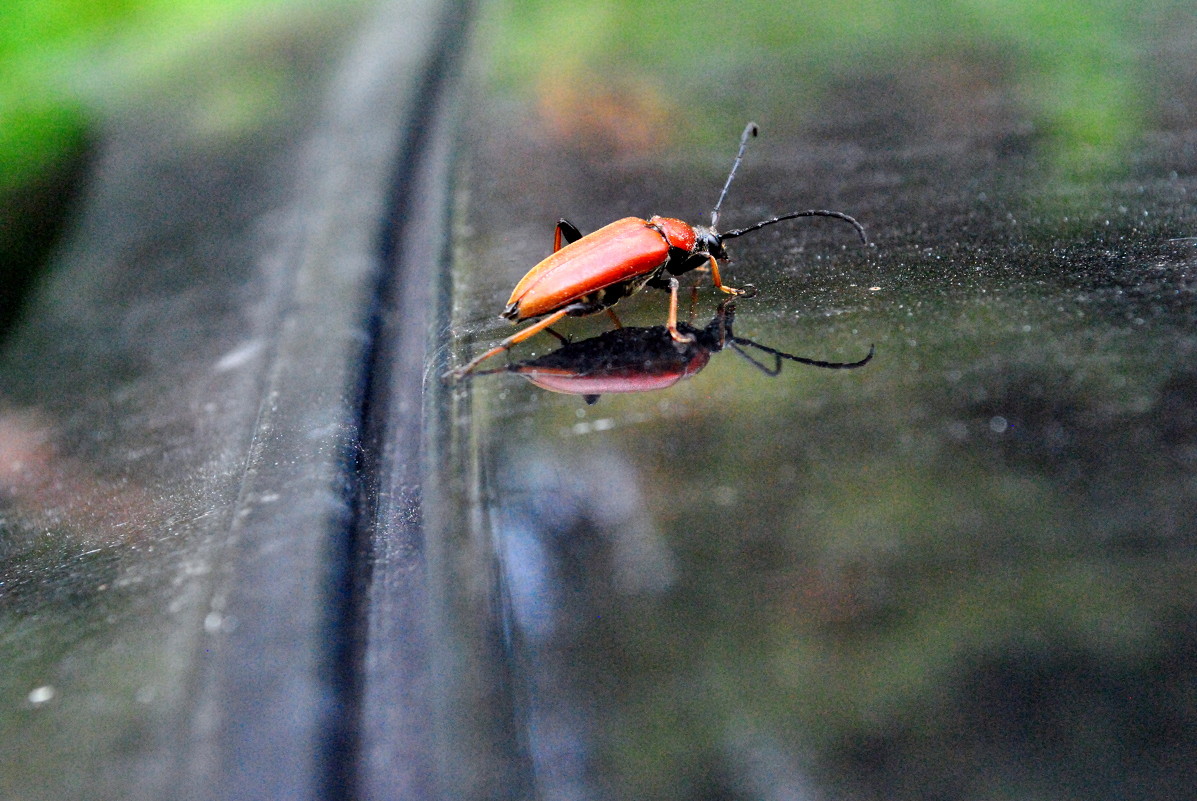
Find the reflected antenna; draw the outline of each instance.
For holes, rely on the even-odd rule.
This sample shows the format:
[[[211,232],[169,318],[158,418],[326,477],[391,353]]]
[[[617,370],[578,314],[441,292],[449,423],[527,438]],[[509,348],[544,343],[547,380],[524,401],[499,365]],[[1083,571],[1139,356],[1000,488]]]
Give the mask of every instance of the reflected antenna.
[[[875,354],[875,347],[871,344],[867,354],[864,358],[851,362],[835,362],[819,360],[798,356],[774,349],[745,338],[733,336],[729,343],[734,350],[767,375],[776,376],[781,372],[783,359],[814,367],[828,369],[853,369],[861,367],[869,363]],[[740,346],[750,346],[774,357],[774,364],[772,369],[756,359]]]

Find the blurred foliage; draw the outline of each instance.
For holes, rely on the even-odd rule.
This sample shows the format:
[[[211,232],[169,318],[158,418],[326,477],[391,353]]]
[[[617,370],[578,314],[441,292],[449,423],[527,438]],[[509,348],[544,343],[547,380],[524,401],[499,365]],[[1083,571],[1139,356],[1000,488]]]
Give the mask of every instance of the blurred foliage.
[[[202,146],[259,131],[295,113],[304,84],[323,74],[302,43],[334,34],[354,18],[343,11],[357,0],[107,0],[100,2],[73,0],[11,0],[0,5],[0,339],[13,327],[67,216],[73,198],[87,173],[93,133],[105,118],[168,119],[172,137]],[[130,116],[130,108],[149,107]]]
[[[205,38],[228,30],[233,20],[243,19],[248,12],[295,4],[286,0],[7,0],[0,10],[0,193],[20,187],[71,157],[84,142],[89,121],[107,104],[158,77],[174,59],[190,53]]]
[[[1083,177],[1119,166],[1130,142],[1149,124],[1150,102],[1168,91],[1146,79],[1151,61],[1166,58],[1167,42],[1197,30],[1195,7],[1177,0],[1133,0],[1123,3],[1100,0],[1016,0],[1004,3],[975,0],[833,3],[811,1],[726,3],[721,0],[577,0],[568,4],[546,0],[511,0],[505,5],[503,47],[496,54],[501,81],[537,87],[551,125],[567,105],[586,106],[589,117],[605,108],[626,112],[607,124],[607,136],[626,137],[628,123],[659,119],[663,130],[682,119],[712,141],[742,116],[762,117],[772,108],[799,106],[817,122],[824,91],[850,89],[854,80],[880,74],[935,73],[936,61],[950,74],[972,58],[990,65],[1003,62],[1010,74],[997,76],[1025,109],[1043,142],[1048,165],[1061,177]],[[965,77],[960,87],[962,97],[988,89]]]

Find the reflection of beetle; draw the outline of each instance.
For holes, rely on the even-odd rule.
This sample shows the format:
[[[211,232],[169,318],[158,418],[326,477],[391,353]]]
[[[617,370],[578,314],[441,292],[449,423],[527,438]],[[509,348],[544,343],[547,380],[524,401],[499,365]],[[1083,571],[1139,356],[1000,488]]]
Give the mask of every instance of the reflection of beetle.
[[[743,132],[735,161],[713,210],[710,226],[692,226],[678,219],[655,216],[649,219],[623,218],[585,236],[573,225],[562,218],[556,226],[553,253],[533,268],[518,282],[501,316],[515,323],[543,317],[445,376],[460,377],[473,370],[479,363],[544,330],[568,315],[579,316],[610,310],[620,300],[646,286],[670,290],[671,296],[666,328],[674,340],[684,343],[691,334],[677,326],[678,275],[695,269],[708,268],[715,287],[731,295],[742,295],[749,290],[726,287],[721,280],[717,261],[727,259],[724,241],[787,219],[817,216],[837,218],[854,226],[862,241],[867,241],[863,227],[854,218],[839,212],[817,209],[788,213],[722,234],[716,230],[720,207],[743,156],[749,138],[758,134],[756,123],[749,123]]]
[[[783,359],[821,368],[852,369],[866,365],[875,354],[872,345],[864,358],[853,362],[830,362],[795,356],[733,334],[734,303],[728,302],[720,306],[714,319],[704,329],[678,322],[678,328],[690,338],[680,342],[675,340],[666,326],[619,328],[582,341],[569,343],[541,357],[473,374],[478,376],[504,372],[518,373],[542,389],[581,396],[591,405],[603,394],[642,392],[663,389],[695,374],[706,366],[712,354],[730,347],[767,375],[774,376],[781,371]],[[773,357],[772,367],[749,354],[745,345]]]

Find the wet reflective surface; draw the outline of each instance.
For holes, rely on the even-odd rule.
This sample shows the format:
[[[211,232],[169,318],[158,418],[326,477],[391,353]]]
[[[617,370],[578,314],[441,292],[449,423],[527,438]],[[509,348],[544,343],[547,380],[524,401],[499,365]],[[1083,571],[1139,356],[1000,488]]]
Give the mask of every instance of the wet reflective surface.
[[[576,342],[565,340],[559,348],[539,357],[519,362],[509,362],[505,367],[474,370],[460,380],[469,380],[500,373],[512,373],[522,376],[534,385],[552,392],[581,396],[587,404],[595,404],[603,395],[649,392],[668,388],[704,369],[713,354],[729,347],[767,376],[777,376],[786,361],[827,369],[857,369],[872,360],[873,348],[864,358],[850,362],[828,362],[788,354],[733,334],[734,302],[726,301],[720,305],[711,321],[702,328],[683,322],[678,322],[678,339],[664,325],[648,327],[622,327]]]
[[[1197,736],[1194,540],[1197,511],[1197,253],[1194,16],[1183,4],[935,6],[653,0],[652,10],[600,0],[513,3],[485,8],[467,48],[461,22],[471,7],[396,2],[309,36],[298,27],[255,51],[297,82],[254,81],[234,110],[288,95],[272,115],[203,126],[186,91],[113,126],[57,264],[0,351],[0,798],[917,799],[1189,797]],[[721,213],[728,230],[801,208],[842,209],[868,227],[868,247],[837,220],[792,219],[731,241],[723,280],[759,291],[727,307],[706,273],[686,273],[681,295],[684,344],[665,337],[668,294],[647,290],[619,303],[620,331],[602,315],[569,320],[490,361],[468,382],[438,378],[513,331],[497,317],[515,281],[548,253],[561,216],[588,232],[630,214],[707,222],[747,120],[761,124]],[[453,76],[460,50],[470,88],[459,97]]]
[[[875,342],[874,360],[858,371],[787,369],[773,378],[732,357],[711,358],[700,372],[679,363],[659,391],[583,397],[540,391],[527,366],[568,348],[543,334],[513,349],[510,368],[440,391],[444,414],[434,450],[444,494],[430,510],[432,574],[444,587],[438,618],[458,635],[440,655],[450,740],[463,756],[459,775],[476,797],[617,798],[796,798],[1187,797],[1196,760],[1197,374],[1197,214],[1197,133],[1164,117],[1132,136],[1115,169],[1075,170],[1030,107],[1014,101],[1026,81],[980,50],[828,80],[817,114],[755,85],[713,104],[710,118],[654,128],[633,148],[594,133],[596,105],[572,119],[563,104],[476,102],[466,128],[455,279],[456,355],[460,362],[511,332],[496,318],[512,284],[550,250],[553,222],[565,216],[585,232],[626,214],[706,221],[744,121],[727,124],[718,147],[708,127],[744,106],[763,127],[722,210],[729,227],[800,207],[840,208],[865,224],[873,245],[864,249],[830,221],[793,221],[733,242],[723,280],[760,289],[736,305],[735,333],[781,350],[827,361],[855,361]],[[668,295],[649,291],[619,304],[625,325],[661,325]],[[611,328],[603,315],[557,325],[577,343]],[[699,276],[700,322],[711,320],[719,295]],[[611,113],[609,129],[647,119]],[[482,66],[483,94],[497,89]]]

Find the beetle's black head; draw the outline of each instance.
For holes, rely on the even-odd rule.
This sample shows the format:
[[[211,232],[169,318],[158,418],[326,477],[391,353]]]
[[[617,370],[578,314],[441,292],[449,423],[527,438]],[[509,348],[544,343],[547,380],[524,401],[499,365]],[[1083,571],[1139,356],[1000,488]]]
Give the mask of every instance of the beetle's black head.
[[[694,253],[705,253],[721,260],[726,260],[728,257],[722,243],[723,238],[715,229],[703,226],[694,226],[696,236]]]

